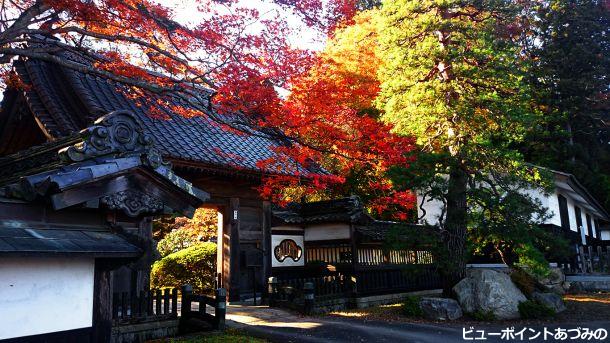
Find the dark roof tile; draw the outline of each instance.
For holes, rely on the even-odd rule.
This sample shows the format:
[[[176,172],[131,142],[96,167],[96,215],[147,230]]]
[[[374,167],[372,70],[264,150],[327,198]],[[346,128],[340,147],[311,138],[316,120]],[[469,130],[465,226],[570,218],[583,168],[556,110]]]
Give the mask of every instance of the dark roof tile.
[[[149,93],[146,99],[141,99],[141,106],[118,89],[123,86],[102,78],[67,69],[52,63],[29,59],[19,62],[16,70],[26,83],[32,85],[26,93],[28,103],[36,117],[54,138],[64,137],[88,126],[95,118],[115,110],[131,110],[144,124],[144,130],[158,142],[158,146],[164,156],[177,160],[182,160],[234,169],[259,170],[257,162],[275,156],[273,149],[281,144],[263,131],[256,131],[254,135],[241,134],[225,129],[208,117],[185,118],[175,113],[168,107],[161,107],[169,119],[154,118],[148,114],[148,107],[156,104],[156,100],[164,99],[175,105],[183,102],[172,95],[160,95]],[[196,108],[202,112],[207,113],[208,109]]]
[[[138,248],[119,236],[107,231],[91,231],[84,229],[66,229],[58,228],[50,229],[32,228],[22,229],[0,226],[0,255],[9,253],[15,253],[22,254],[26,253],[33,254],[47,253],[60,254],[84,254],[111,257],[119,257],[138,256],[142,251]]]

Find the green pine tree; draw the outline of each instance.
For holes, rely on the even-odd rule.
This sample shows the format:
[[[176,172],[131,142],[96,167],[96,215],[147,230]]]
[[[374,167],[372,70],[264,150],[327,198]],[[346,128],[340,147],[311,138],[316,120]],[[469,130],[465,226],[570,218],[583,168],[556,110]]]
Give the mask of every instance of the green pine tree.
[[[512,0],[398,0],[383,2],[379,20],[380,54],[382,61],[379,76],[382,81],[378,105],[384,113],[382,119],[395,124],[397,132],[415,136],[422,151],[419,161],[401,175],[409,186],[428,190],[427,194],[446,203],[446,220],[440,225],[444,247],[441,270],[445,293],[449,293],[453,285],[463,277],[468,254],[467,245],[468,226],[474,236],[484,226],[497,232],[510,226],[500,224],[499,218],[510,224],[510,213],[529,206],[528,214],[539,209],[529,198],[513,191],[512,186],[524,180],[540,179],[539,174],[533,173],[523,165],[521,156],[513,147],[523,140],[529,128],[539,118],[531,105],[530,91],[526,77],[530,63],[522,51],[526,22],[522,21],[524,8]],[[513,251],[530,251],[531,241],[522,233],[512,235]],[[529,225],[536,216],[519,216],[533,230],[535,225]],[[505,243],[502,235],[497,235],[496,243]],[[510,194],[510,202],[500,201]]]

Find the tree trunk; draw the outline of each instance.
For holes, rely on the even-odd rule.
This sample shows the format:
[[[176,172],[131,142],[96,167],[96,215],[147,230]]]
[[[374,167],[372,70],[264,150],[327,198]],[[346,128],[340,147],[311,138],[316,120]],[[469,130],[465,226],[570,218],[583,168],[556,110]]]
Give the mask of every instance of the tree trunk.
[[[443,235],[444,253],[442,257],[440,272],[443,284],[443,295],[450,296],[452,292],[452,287],[464,277],[466,264],[466,235],[467,213],[467,174],[458,167],[454,167],[450,173],[449,178],[447,201],[447,209],[446,218]]]

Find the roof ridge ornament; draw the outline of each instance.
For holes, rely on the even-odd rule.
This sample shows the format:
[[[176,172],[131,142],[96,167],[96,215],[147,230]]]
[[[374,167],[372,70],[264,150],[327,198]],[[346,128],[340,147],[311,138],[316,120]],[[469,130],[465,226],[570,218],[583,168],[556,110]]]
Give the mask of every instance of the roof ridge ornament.
[[[118,156],[141,155],[146,163],[155,169],[163,164],[168,164],[163,161],[160,153],[154,146],[154,140],[144,132],[141,121],[131,112],[126,110],[117,110],[109,113],[97,119],[92,126],[86,128],[80,131],[82,141],[59,150],[59,156],[62,161],[70,163],[75,162],[79,162],[105,156]]]

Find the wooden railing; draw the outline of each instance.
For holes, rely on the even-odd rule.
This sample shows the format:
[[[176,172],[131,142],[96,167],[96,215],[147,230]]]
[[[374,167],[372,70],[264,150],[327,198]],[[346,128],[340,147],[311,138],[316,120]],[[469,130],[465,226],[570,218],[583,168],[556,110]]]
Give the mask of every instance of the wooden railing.
[[[177,309],[178,301],[178,293],[177,289],[166,289],[164,290],[155,290],[143,291],[138,294],[128,293],[126,292],[113,294],[113,320],[117,323],[123,323],[149,321],[177,318],[178,313]]]
[[[192,319],[205,321],[211,323],[214,329],[224,330],[225,325],[226,307],[226,290],[223,288],[216,289],[214,296],[198,295],[192,293],[192,287],[187,285],[182,287],[182,311],[181,316],[183,320],[187,321]],[[197,311],[193,311],[192,307],[193,302],[199,305]],[[207,308],[209,306],[213,308],[213,313],[209,312]]]
[[[193,294],[191,285],[184,285],[179,299],[177,288],[170,289],[143,291],[138,294],[120,293],[114,293],[112,311],[114,325],[119,326],[145,322],[180,319],[181,327],[192,326],[192,320],[208,323],[213,329],[223,329],[226,315],[226,292],[224,288],[217,288],[212,296]],[[196,311],[192,309],[194,303],[199,305]],[[207,311],[208,306],[212,307],[214,311]]]

